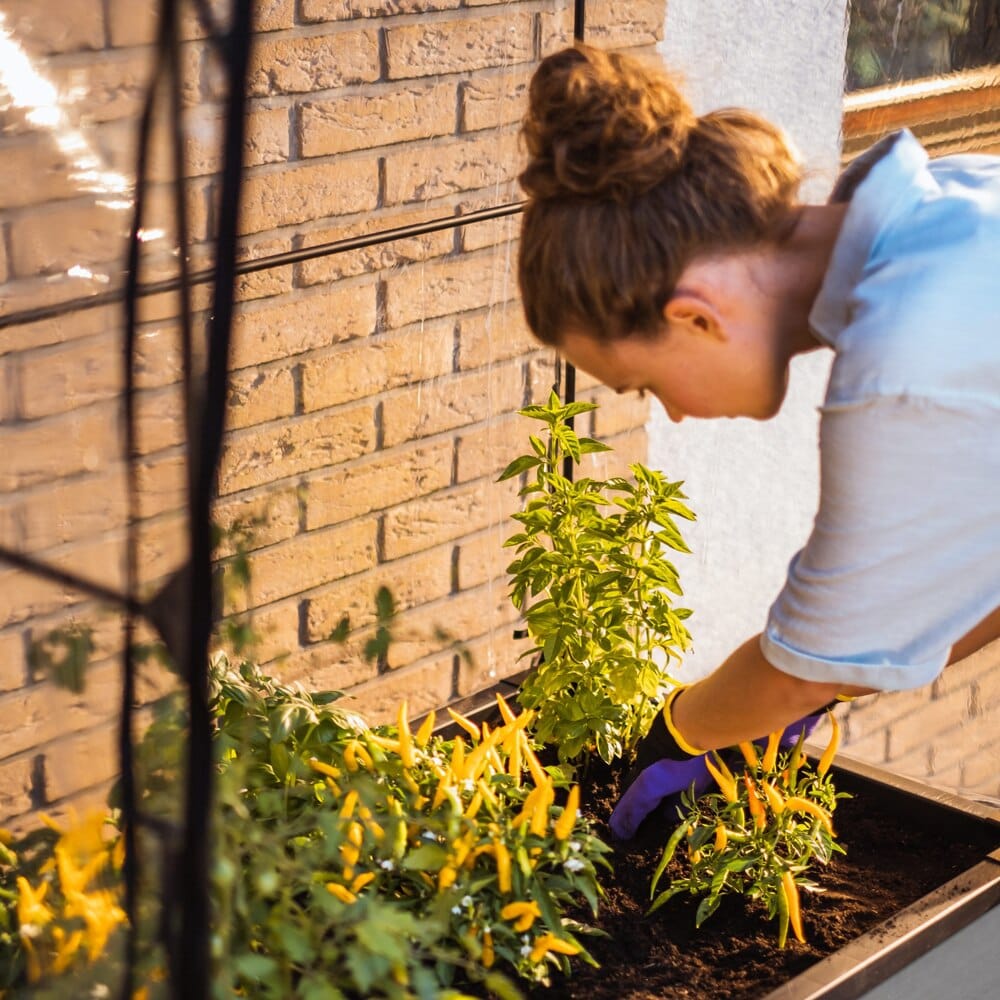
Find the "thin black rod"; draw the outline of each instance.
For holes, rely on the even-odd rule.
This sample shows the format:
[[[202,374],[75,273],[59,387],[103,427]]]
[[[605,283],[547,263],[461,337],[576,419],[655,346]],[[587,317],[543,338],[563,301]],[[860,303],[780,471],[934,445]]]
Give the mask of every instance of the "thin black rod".
[[[244,275],[356,250],[383,243],[387,243],[517,214],[523,211],[524,203],[518,202],[471,212],[465,215],[444,217],[422,223],[393,228],[362,236],[352,237],[237,263],[235,267],[235,275]],[[118,303],[124,299],[125,291],[119,288],[89,296],[11,313],[0,317],[0,329],[36,322],[80,311]],[[181,280],[178,276],[139,285],[136,293],[139,298],[180,290]],[[191,286],[212,283],[215,278],[215,267],[189,273],[188,280]]]
[[[568,362],[563,365],[563,379],[559,379],[559,369],[557,365],[557,381],[563,381],[563,399],[565,403],[575,402],[576,396],[576,371],[574,366]],[[586,0],[575,0],[574,7],[574,20],[573,35],[575,41],[580,42],[584,41],[586,14]],[[564,457],[563,468],[563,476],[569,480],[573,480],[573,461],[570,455]],[[573,429],[575,425],[575,417],[570,417],[567,421],[568,426]]]

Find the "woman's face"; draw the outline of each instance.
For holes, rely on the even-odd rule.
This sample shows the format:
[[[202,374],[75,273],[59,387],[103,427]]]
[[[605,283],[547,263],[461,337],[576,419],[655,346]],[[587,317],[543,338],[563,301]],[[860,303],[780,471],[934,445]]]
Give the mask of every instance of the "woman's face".
[[[747,263],[737,258],[717,258],[689,266],[682,276],[675,293],[664,309],[664,324],[655,336],[634,335],[606,342],[573,328],[564,334],[560,351],[569,362],[619,392],[638,391],[654,394],[674,422],[690,417],[748,417],[767,420],[778,411],[786,393],[788,364],[792,351],[774,297],[767,294]]]

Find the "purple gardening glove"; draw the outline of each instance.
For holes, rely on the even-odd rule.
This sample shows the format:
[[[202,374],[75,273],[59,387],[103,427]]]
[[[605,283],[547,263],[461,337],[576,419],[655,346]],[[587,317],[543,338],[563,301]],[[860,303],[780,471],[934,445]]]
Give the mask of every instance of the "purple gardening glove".
[[[709,786],[712,780],[705,764],[705,755],[679,760],[661,758],[640,771],[619,800],[609,820],[611,830],[615,837],[622,840],[629,840],[634,836],[641,823],[666,799],[687,789],[694,783],[696,796],[702,794]]]

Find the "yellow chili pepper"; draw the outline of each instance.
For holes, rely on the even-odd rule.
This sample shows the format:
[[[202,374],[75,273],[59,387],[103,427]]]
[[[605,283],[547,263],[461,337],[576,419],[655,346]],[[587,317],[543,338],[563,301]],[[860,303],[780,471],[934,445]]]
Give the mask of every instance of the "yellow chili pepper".
[[[503,907],[500,914],[501,918],[508,921],[517,921],[514,925],[515,931],[520,932],[528,930],[536,918],[541,918],[541,912],[536,901],[515,901],[508,904]]]
[[[501,894],[508,894],[512,889],[511,868],[511,860],[509,852],[505,844],[496,837],[493,841],[494,853],[497,868],[498,886]]]
[[[722,823],[718,823],[715,830],[714,849],[715,853],[722,853],[726,848],[728,841],[728,835],[725,827]]]
[[[495,953],[492,935],[489,930],[484,930],[483,935],[483,944],[481,958],[484,967],[489,968],[495,963]]]
[[[357,771],[359,766],[363,766],[370,771],[374,769],[374,764],[371,756],[368,750],[356,739],[350,741],[345,748],[344,755],[345,763],[350,771]]]
[[[357,790],[353,789],[348,792],[345,798],[340,813],[341,818],[350,819],[353,815],[358,802],[358,794]]]
[[[465,773],[465,747],[464,740],[458,735],[454,740],[450,765],[450,770],[452,775],[455,780],[462,780]]]
[[[748,766],[755,770],[759,765],[759,761],[755,745],[751,742],[745,741],[739,743],[738,746],[742,753]]]
[[[725,799],[731,803],[737,801],[738,797],[735,778],[718,755],[713,752],[716,763],[715,765],[706,755],[705,760],[706,767],[718,785]]]
[[[346,887],[334,882],[327,882],[325,888],[332,894],[343,903],[348,904],[356,902],[358,897]]]
[[[374,873],[370,872],[365,872],[356,877],[351,884],[350,890],[356,894],[366,885],[373,881],[376,877]]]
[[[749,808],[754,821],[755,828],[759,830],[764,828],[767,822],[764,808],[759,798],[754,784],[749,774],[744,774],[744,780],[747,788]]]
[[[550,808],[554,801],[555,794],[551,779],[545,784],[541,786],[541,794],[532,812],[529,825],[530,834],[540,837],[544,837],[548,829]]]
[[[439,892],[443,892],[455,882],[457,877],[457,871],[452,865],[444,865],[438,873],[437,888]]]
[[[315,771],[331,778],[336,779],[341,777],[341,772],[338,768],[314,758],[308,759],[308,765]]]
[[[774,770],[781,739],[782,731],[780,730],[771,733],[768,737],[767,745],[762,760],[762,765],[765,773],[770,773]]]
[[[397,714],[397,724],[399,744],[399,754],[404,767],[409,768],[415,766],[416,760],[412,743],[412,736],[409,725],[407,700],[403,699],[400,704]]]
[[[357,847],[350,843],[344,842],[339,845],[339,852],[348,866],[353,866],[357,863],[361,853]]]
[[[543,784],[550,780],[548,775],[531,746],[527,737],[522,730],[518,732],[521,744],[522,753],[536,786]]]
[[[809,800],[795,796],[785,799],[785,808],[792,811],[807,813],[820,820],[825,829],[833,836],[832,822],[828,813],[819,805]]]
[[[567,955],[574,955],[579,953],[580,947],[570,942],[558,938],[550,933],[545,933],[536,939],[529,957],[529,962],[535,964],[542,960],[550,952]]]
[[[483,796],[481,791],[477,788],[470,801],[463,815],[469,819],[474,819],[482,805],[483,801]]]
[[[347,839],[352,845],[359,848],[363,845],[364,833],[362,825],[356,821],[352,821],[347,828]]]
[[[702,853],[700,849],[696,849],[691,851],[689,856],[692,863],[696,865],[701,861],[702,857]]]
[[[806,943],[802,925],[800,904],[798,888],[791,872],[785,871],[782,876],[782,885],[787,899],[789,918],[795,936],[802,943]]]
[[[508,762],[508,772],[513,779],[515,787],[520,788],[522,775],[522,763],[520,738],[520,731],[516,731],[511,747]]]
[[[820,776],[824,776],[829,769],[836,753],[839,747],[841,732],[840,726],[836,717],[832,711],[828,711],[828,715],[831,723],[832,732],[830,741],[817,766],[817,772]]]
[[[780,792],[769,782],[765,780],[761,782],[761,787],[768,804],[773,812],[777,815],[781,813],[785,807],[785,802]]]
[[[370,742],[381,748],[397,754],[400,752],[400,740],[373,733],[368,733],[367,738]]]
[[[418,747],[423,748],[427,745],[433,732],[436,712],[432,709],[424,719],[413,738],[415,743]]]
[[[342,794],[342,790],[339,784],[330,777],[325,777],[324,782],[329,789],[333,792],[333,794],[339,798]]]
[[[467,718],[449,707],[447,710],[452,719],[467,733],[474,742],[478,742],[480,737],[480,732],[478,727]]]
[[[497,692],[496,697],[499,710],[505,724],[510,725],[516,723],[516,716],[509,706],[507,702],[501,694]]]
[[[476,788],[482,795],[485,802],[495,811],[499,809],[499,803],[492,791],[483,779],[476,780]]]
[[[553,822],[552,831],[555,839],[561,841],[566,840],[572,833],[577,817],[579,808],[580,792],[579,786],[573,785],[569,791],[566,804],[561,815]]]

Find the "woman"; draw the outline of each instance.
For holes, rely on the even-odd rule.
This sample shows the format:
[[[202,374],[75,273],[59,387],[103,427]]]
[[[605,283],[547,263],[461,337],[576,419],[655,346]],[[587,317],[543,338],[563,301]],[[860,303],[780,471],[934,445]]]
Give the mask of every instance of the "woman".
[[[523,131],[530,159],[520,179],[526,193],[518,276],[528,322],[538,339],[559,349],[567,360],[620,392],[651,392],[676,422],[686,417],[772,417],[784,401],[790,359],[809,350],[833,350],[834,359],[821,420],[821,498],[812,536],[794,560],[761,634],[748,640],[705,680],[674,693],[640,752],[641,774],[616,810],[615,832],[627,837],[661,797],[689,784],[691,768],[705,751],[759,736],[810,715],[839,695],[918,687],[931,682],[944,667],[1000,635],[1000,157],[960,156],[931,161],[908,131],[888,137],[851,165],[825,205],[798,202],[799,166],[780,130],[751,112],[729,109],[697,117],[669,77],[636,60],[581,45],[546,57],[533,77]]]

